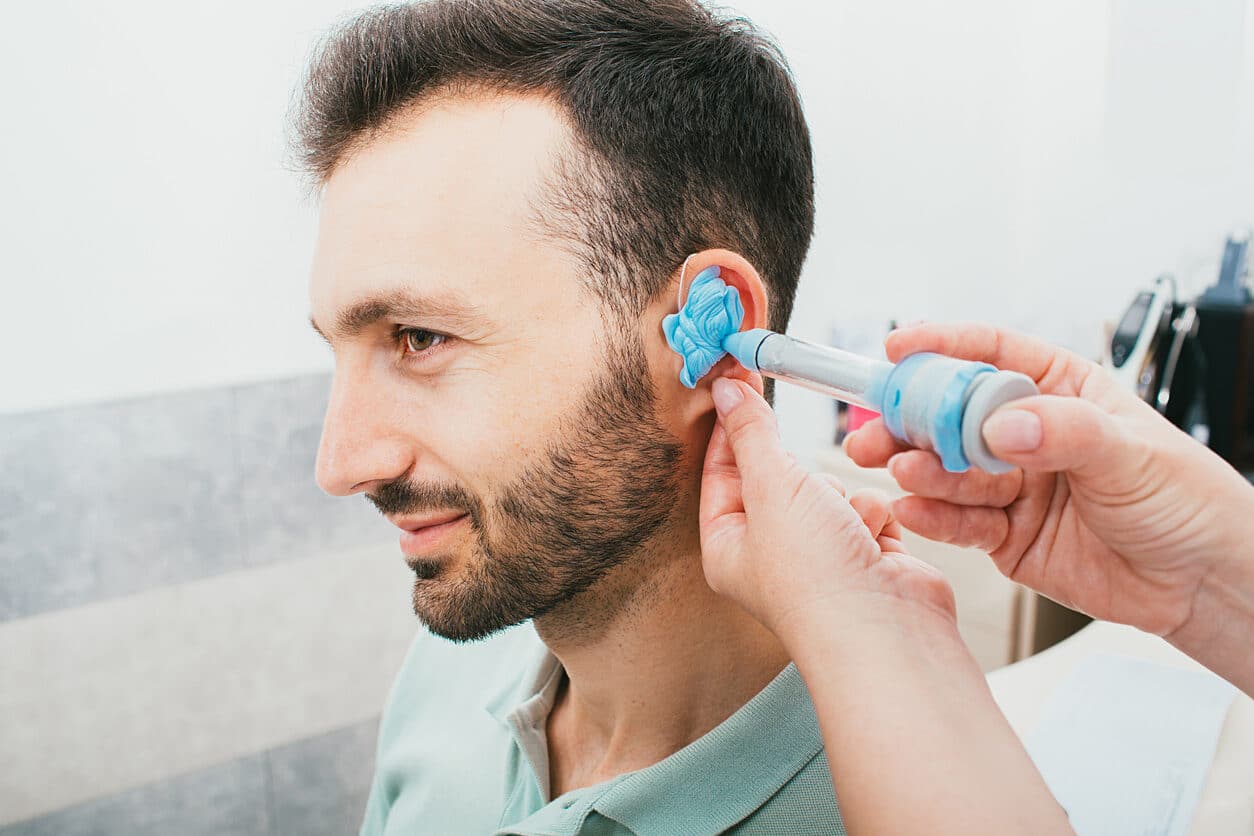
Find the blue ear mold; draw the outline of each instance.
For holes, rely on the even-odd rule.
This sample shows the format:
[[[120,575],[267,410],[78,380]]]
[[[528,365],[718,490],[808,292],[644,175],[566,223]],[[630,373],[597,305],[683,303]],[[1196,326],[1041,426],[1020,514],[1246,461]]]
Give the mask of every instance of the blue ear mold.
[[[694,278],[683,306],[678,313],[666,316],[663,320],[663,330],[669,346],[683,358],[684,364],[680,374],[680,382],[690,390],[726,353],[723,347],[724,339],[739,330],[744,318],[744,311],[739,292],[721,280],[719,267],[713,266],[701,272]]]

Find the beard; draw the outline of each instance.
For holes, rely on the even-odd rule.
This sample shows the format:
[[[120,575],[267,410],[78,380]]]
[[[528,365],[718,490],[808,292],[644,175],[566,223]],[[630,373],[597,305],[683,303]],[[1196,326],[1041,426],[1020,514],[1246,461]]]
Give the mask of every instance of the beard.
[[[417,577],[413,591],[414,614],[434,633],[458,642],[478,640],[510,626],[546,615],[556,608],[578,609],[576,602],[605,575],[640,552],[663,527],[681,499],[682,444],[661,425],[656,414],[656,398],[640,348],[632,351],[626,333],[608,347],[603,368],[536,463],[530,463],[487,502],[457,484],[393,481],[366,498],[386,515],[459,510],[467,514],[475,544],[459,572],[451,559],[422,560],[412,564]],[[599,611],[595,619],[601,622],[613,614]]]

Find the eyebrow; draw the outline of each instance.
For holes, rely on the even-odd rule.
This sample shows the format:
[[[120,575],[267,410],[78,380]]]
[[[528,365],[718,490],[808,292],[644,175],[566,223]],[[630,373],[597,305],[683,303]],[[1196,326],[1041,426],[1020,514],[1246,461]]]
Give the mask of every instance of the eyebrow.
[[[329,332],[324,330],[311,314],[309,321],[313,330],[327,342],[353,339],[380,321],[392,318],[407,320],[435,319],[453,326],[465,326],[476,321],[482,321],[482,316],[478,308],[456,295],[434,296],[417,295],[398,290],[368,296],[348,306],[336,316],[334,325]]]

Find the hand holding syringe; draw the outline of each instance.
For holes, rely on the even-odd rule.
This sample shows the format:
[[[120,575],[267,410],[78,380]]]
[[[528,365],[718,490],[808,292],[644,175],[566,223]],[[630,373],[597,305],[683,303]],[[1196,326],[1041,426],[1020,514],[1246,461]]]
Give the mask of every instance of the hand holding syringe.
[[[1024,374],[998,370],[989,364],[955,359],[931,353],[915,354],[895,364],[828,347],[820,346],[764,329],[736,332],[725,338],[723,348],[748,369],[818,391],[845,402],[863,406],[882,414],[887,428],[896,438],[915,447],[936,451],[947,471],[964,472],[972,465],[991,473],[1007,472],[1013,467],[992,456],[980,433],[986,417],[1008,401],[1039,394],[1036,384]]]

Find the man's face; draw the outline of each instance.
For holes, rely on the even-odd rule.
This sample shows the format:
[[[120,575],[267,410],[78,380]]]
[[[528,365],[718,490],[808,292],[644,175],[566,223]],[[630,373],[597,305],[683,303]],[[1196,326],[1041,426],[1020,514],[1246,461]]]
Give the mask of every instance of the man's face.
[[[333,495],[361,492],[404,530],[400,545],[416,575],[413,599],[416,613],[435,632],[457,640],[473,639],[571,602],[656,536],[680,501],[682,444],[659,416],[648,363],[639,350],[650,323],[620,323],[581,287],[581,266],[562,247],[534,231],[532,208],[568,134],[554,106],[529,96],[438,100],[401,121],[401,128],[371,139],[339,167],[325,186],[311,288],[313,320],[335,348],[336,372],[317,463],[318,483]]]

